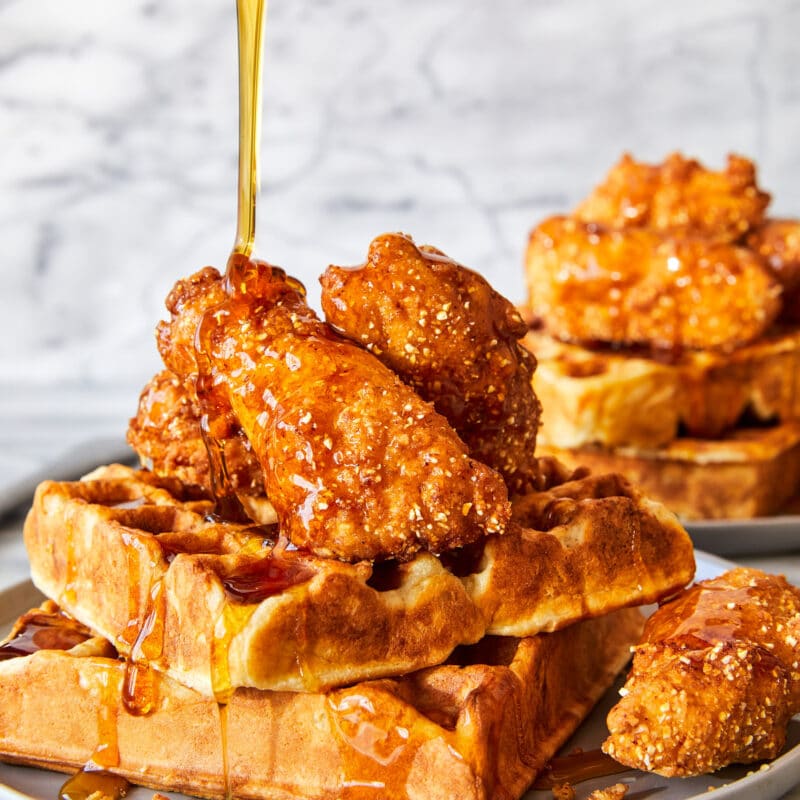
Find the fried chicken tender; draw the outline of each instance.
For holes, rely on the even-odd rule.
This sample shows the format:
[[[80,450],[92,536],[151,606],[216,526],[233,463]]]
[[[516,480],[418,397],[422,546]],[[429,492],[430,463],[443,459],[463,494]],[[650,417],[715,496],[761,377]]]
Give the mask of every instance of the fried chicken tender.
[[[601,223],[613,227],[647,227],[665,230],[679,229],[712,238],[720,242],[733,242],[761,223],[771,196],[757,187],[755,166],[751,160],[735,155],[729,155],[726,168],[722,171],[707,170],[695,159],[687,159],[678,153],[673,153],[660,164],[652,165],[636,161],[627,153],[611,170],[604,181],[575,209],[574,216],[581,221]]]
[[[210,495],[213,491],[208,453],[202,436],[199,405],[192,389],[169,370],[162,370],[146,385],[140,396],[137,414],[130,422],[126,439],[146,465],[157,475],[178,477],[183,482],[202,486]],[[232,489],[236,492],[251,495],[262,495],[264,491],[261,465],[253,454],[248,440],[240,433],[225,440],[225,460]]]
[[[549,334],[563,340],[647,346],[655,350],[706,349],[729,350],[759,338],[781,310],[781,288],[757,254],[746,248],[646,228],[614,229],[557,215],[546,220],[531,232],[527,254],[527,274],[530,306]]]
[[[641,643],[635,648],[632,669],[618,703],[606,718],[611,736],[602,744],[604,752],[623,764],[670,777],[703,774],[733,763],[744,763],[776,757],[784,745],[789,719],[800,710],[800,592],[783,578],[752,569],[736,568],[713,580],[698,583],[660,608],[647,622]]]
[[[185,379],[191,378],[212,439],[226,440],[242,429],[262,467],[266,492],[278,515],[282,532],[298,547],[307,547],[319,555],[351,560],[410,557],[421,548],[436,552],[467,544],[488,533],[502,533],[511,512],[502,476],[468,456],[467,449],[443,417],[370,353],[334,333],[306,304],[302,286],[266,263],[243,260],[231,264],[226,278],[208,269],[177,285],[168,298],[172,319],[159,328],[159,344],[167,365]]]
[[[518,341],[527,333],[527,326],[513,305],[495,291],[482,277],[429,246],[417,247],[410,237],[396,232],[377,237],[370,245],[366,263],[359,268],[329,267],[322,277],[322,306],[328,323],[349,338],[362,344],[444,415],[469,447],[471,456],[500,471],[513,494],[543,488],[534,452],[541,408],[530,383],[537,361]]]
[[[792,323],[800,323],[800,220],[784,219],[768,219],[748,235],[746,244],[763,258],[783,288],[783,306],[781,320]]]
[[[784,219],[769,219],[752,231],[748,236],[746,241],[747,245],[763,257],[777,279],[787,289],[795,289],[800,287],[800,220]]]

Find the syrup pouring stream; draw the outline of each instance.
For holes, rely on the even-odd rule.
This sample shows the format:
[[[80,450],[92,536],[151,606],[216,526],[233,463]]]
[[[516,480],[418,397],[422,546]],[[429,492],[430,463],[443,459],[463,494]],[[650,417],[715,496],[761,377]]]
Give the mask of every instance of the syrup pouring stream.
[[[239,153],[237,226],[235,243],[227,265],[226,277],[230,277],[234,265],[251,257],[255,241],[255,226],[260,174],[258,156],[261,122],[261,83],[264,23],[266,16],[267,0],[237,0],[239,80]],[[115,800],[126,795],[129,785],[126,780],[105,771],[105,767],[115,768],[113,763],[96,764],[93,759],[85,768],[65,782],[59,793],[60,800],[83,800],[98,791]],[[222,445],[204,432],[214,479],[218,505],[230,511],[233,518],[241,516],[241,508],[229,483]],[[228,697],[218,697],[225,797],[233,798],[227,743],[227,715],[224,703]]]

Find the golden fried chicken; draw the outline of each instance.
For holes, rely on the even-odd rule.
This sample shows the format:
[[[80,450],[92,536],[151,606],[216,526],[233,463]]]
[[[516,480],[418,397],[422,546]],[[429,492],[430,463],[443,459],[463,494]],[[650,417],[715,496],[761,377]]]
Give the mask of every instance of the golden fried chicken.
[[[800,220],[782,219],[769,219],[749,233],[746,241],[747,245],[764,258],[767,264],[783,288],[783,308],[780,319],[790,322],[800,322]]]
[[[208,453],[203,439],[200,422],[200,410],[192,389],[169,370],[163,370],[149,382],[141,393],[136,417],[131,419],[126,439],[143,461],[154,473],[163,476],[174,476],[184,482],[202,486],[210,495],[213,491]],[[248,440],[240,433],[225,440],[225,460],[232,489],[238,493],[260,495],[264,492],[261,465],[252,453]]]
[[[800,288],[800,220],[782,219],[769,219],[749,233],[746,244],[762,256],[782,286],[788,289]]]
[[[342,334],[362,344],[444,415],[469,447],[470,455],[499,471],[513,493],[543,488],[534,453],[540,410],[531,382],[536,360],[520,343],[528,328],[512,304],[496,292],[482,277],[429,246],[417,247],[409,236],[397,233],[376,237],[370,246],[366,263],[359,268],[329,267],[322,277],[322,305],[327,321]]]
[[[167,302],[173,318],[159,329],[159,345],[166,363],[183,378],[192,378],[210,438],[224,441],[242,429],[263,469],[265,489],[278,514],[282,532],[297,546],[306,547],[318,554],[352,560],[392,557],[403,559],[424,548],[435,552],[467,544],[486,534],[502,532],[511,512],[506,488],[499,474],[473,459],[446,420],[370,353],[334,333],[306,304],[302,286],[266,263],[243,260],[233,262],[225,279],[209,268],[178,284]]]
[[[744,763],[776,757],[784,745],[788,721],[800,708],[800,592],[783,578],[752,569],[736,568],[713,580],[698,583],[661,608],[648,620],[641,643],[635,648],[631,674],[621,692],[622,698],[608,715],[609,737],[602,746],[604,751],[622,764],[668,776],[686,776],[712,772],[730,763]]]
[[[531,308],[550,335],[563,340],[646,346],[655,349],[678,351],[683,348],[728,350],[757,339],[777,316],[781,307],[781,288],[757,254],[746,248],[646,228],[614,229],[557,216],[546,220],[531,232],[527,254],[527,275]]]
[[[636,161],[627,153],[611,170],[604,181],[575,209],[575,218],[585,222],[595,222],[614,227],[647,227],[659,229],[681,229],[725,242],[736,241],[760,222],[771,197],[757,187],[755,165],[748,159],[731,154],[723,171],[708,170],[697,161],[674,152],[662,164],[651,165]]]

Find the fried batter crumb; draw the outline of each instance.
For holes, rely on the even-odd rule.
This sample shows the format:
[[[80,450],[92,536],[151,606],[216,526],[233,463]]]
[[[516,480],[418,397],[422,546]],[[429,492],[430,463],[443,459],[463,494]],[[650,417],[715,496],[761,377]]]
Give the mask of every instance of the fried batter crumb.
[[[552,787],[552,793],[554,800],[575,800],[576,796],[574,787],[568,783],[562,783],[564,784],[559,784]]]
[[[593,791],[586,800],[621,800],[627,793],[629,787],[625,784],[621,783],[617,783],[611,786]]]

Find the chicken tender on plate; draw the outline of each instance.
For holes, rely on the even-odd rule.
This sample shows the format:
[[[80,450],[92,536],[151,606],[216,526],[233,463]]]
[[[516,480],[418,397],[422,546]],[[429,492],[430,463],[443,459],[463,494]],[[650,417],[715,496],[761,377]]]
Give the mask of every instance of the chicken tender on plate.
[[[527,274],[531,309],[550,335],[566,341],[644,346],[654,350],[709,349],[729,350],[755,340],[762,335],[781,310],[781,288],[757,254],[746,248],[645,228],[615,229],[560,216],[548,218],[531,232],[527,253]]]
[[[611,170],[605,179],[575,210],[575,217],[586,222],[596,222],[615,227],[648,227],[665,230],[680,229],[710,237],[722,242],[739,240],[748,230],[761,223],[771,196],[757,187],[755,166],[748,158],[730,154],[725,170],[713,171],[705,168],[696,160],[674,153],[659,164],[652,165],[636,161],[627,153]]]
[[[672,777],[703,774],[733,763],[746,763],[776,757],[784,746],[789,719],[800,710],[800,591],[781,577],[746,568],[736,568],[714,579],[698,583],[661,607],[647,622],[641,643],[635,648],[632,669],[617,705],[610,711],[607,721],[610,734],[602,749],[622,764]]]
[[[396,232],[377,237],[370,245],[366,263],[356,268],[330,266],[322,278],[322,305],[327,321],[340,333],[363,345],[445,416],[468,446],[471,456],[501,472],[513,494],[544,488],[534,452],[541,408],[530,383],[537,361],[520,343],[528,327],[512,304],[495,291],[485,279],[430,246],[417,247],[409,236]]]
[[[282,532],[296,545],[322,555],[345,559],[408,558],[423,548],[436,552],[471,543],[485,534],[503,532],[511,510],[502,476],[468,455],[467,448],[443,417],[370,353],[335,333],[307,306],[302,285],[265,263],[243,259],[232,262],[225,278],[210,268],[177,285],[168,299],[173,318],[159,329],[159,345],[166,364],[184,379],[192,379],[210,439],[223,442],[243,431],[262,467],[266,492],[278,515]]]

